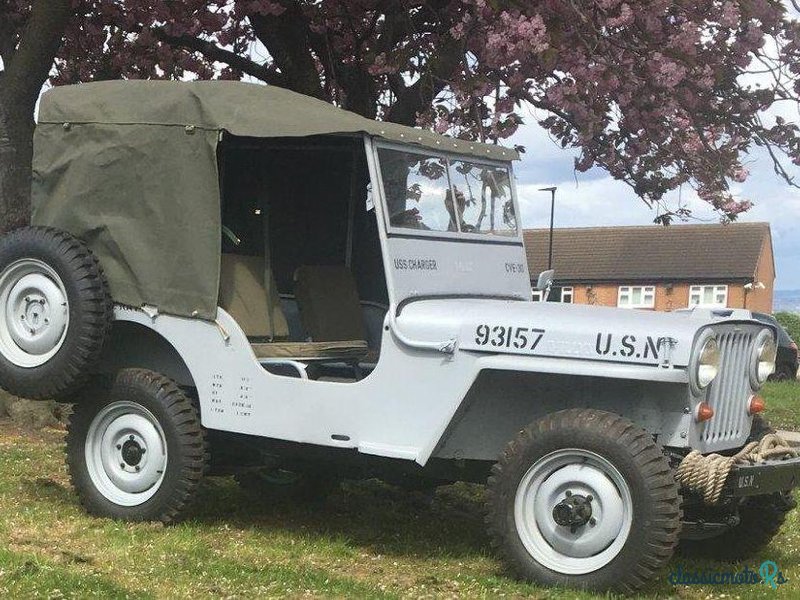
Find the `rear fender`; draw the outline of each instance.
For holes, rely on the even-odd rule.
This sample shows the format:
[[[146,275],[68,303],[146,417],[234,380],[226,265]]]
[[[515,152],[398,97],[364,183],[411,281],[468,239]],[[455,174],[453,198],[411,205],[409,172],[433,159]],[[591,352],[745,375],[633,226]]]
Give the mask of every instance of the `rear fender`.
[[[112,373],[124,368],[138,368],[147,369],[164,375],[182,386],[195,387],[195,382],[185,362],[171,343],[155,330],[140,323],[120,319],[118,314],[112,325],[111,335],[104,348],[103,356],[96,370],[102,373]]]

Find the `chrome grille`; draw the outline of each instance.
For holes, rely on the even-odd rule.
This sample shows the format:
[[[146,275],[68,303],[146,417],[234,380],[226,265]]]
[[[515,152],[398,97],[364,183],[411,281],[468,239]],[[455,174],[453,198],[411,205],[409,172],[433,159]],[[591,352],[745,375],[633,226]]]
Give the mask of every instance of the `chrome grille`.
[[[749,434],[750,418],[747,412],[747,404],[752,394],[749,381],[749,358],[751,347],[756,333],[752,331],[743,331],[737,327],[716,332],[721,354],[720,372],[708,389],[706,401],[714,411],[714,416],[706,422],[700,438],[710,446],[745,437]]]

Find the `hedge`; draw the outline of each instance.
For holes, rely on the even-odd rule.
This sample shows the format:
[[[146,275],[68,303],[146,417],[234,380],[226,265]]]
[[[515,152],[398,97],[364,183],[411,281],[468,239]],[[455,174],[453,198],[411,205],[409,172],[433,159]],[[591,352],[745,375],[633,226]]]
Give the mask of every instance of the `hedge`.
[[[787,331],[792,339],[800,343],[800,314],[787,312],[779,312],[774,315],[778,321]]]

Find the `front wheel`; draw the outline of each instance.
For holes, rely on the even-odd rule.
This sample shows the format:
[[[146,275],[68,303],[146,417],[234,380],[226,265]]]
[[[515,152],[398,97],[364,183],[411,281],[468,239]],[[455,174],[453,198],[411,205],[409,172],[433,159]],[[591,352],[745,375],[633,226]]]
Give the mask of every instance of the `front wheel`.
[[[72,482],[84,507],[93,515],[133,521],[152,520],[168,523],[180,520],[206,469],[208,458],[205,436],[197,411],[189,398],[170,380],[156,373],[141,369],[123,369],[109,381],[99,378],[83,389],[69,421],[66,440],[67,462]]]
[[[594,410],[565,410],[545,417],[525,429],[507,447],[501,459],[494,467],[488,483],[488,523],[490,536],[510,565],[522,578],[546,586],[562,586],[600,591],[634,592],[651,581],[672,556],[680,530],[680,504],[678,488],[667,460],[649,434],[626,419],[610,413]]]

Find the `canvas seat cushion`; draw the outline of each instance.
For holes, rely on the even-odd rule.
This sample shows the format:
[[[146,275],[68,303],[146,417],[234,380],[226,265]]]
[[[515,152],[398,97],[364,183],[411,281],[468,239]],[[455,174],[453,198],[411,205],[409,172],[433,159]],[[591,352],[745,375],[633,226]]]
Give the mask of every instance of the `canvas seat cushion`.
[[[366,341],[356,340],[352,341],[316,342],[282,342],[252,343],[251,346],[257,358],[262,359],[276,358],[281,359],[293,359],[303,361],[334,361],[338,360],[345,361],[357,361],[366,356],[369,351]]]
[[[222,262],[220,292],[220,304],[236,321],[249,338],[261,338],[266,341],[251,342],[252,348],[258,359],[292,359],[304,361],[359,361],[367,355],[370,350],[364,340],[348,340],[303,342],[285,341],[273,341],[277,337],[287,337],[288,327],[272,277],[267,277],[264,257],[222,254]],[[263,285],[266,278],[270,279],[269,286]]]
[[[317,266],[305,265],[297,268],[295,275],[295,293],[302,322],[311,339],[318,341],[363,340],[367,338],[366,331],[363,322],[362,311],[354,277],[348,268],[343,265],[329,265]]]
[[[289,333],[288,325],[280,304],[280,300],[274,280],[270,277],[269,286],[265,285],[266,269],[264,257],[227,254],[221,254],[221,273],[219,291],[219,305],[233,317],[248,337],[285,338]]]

